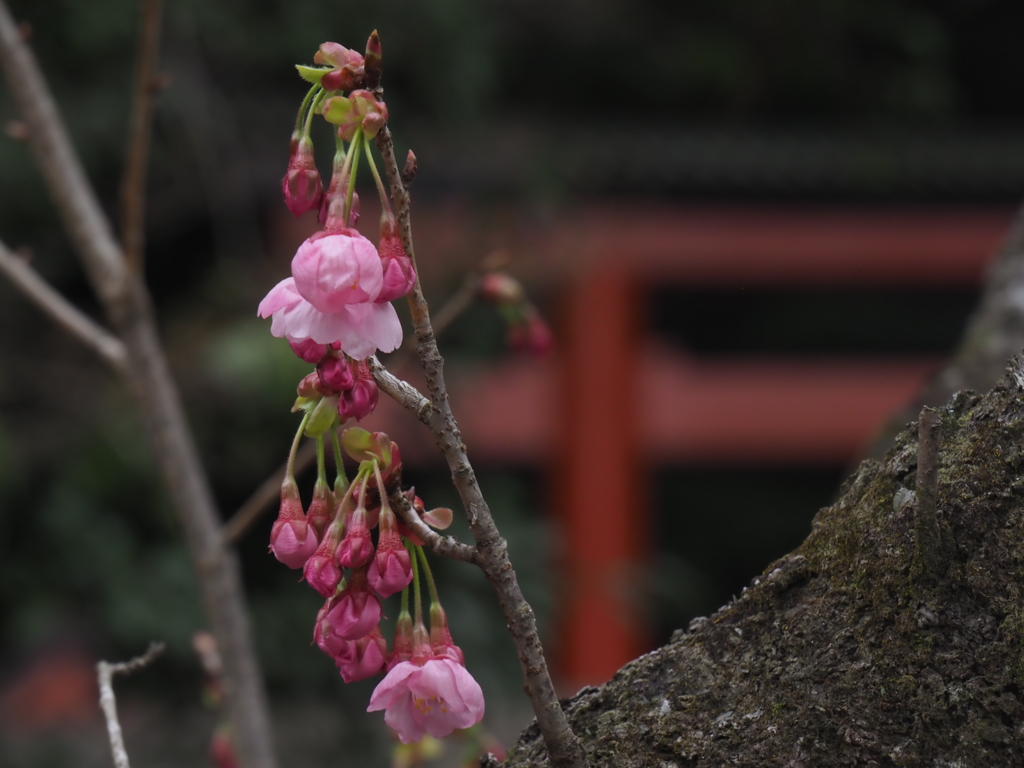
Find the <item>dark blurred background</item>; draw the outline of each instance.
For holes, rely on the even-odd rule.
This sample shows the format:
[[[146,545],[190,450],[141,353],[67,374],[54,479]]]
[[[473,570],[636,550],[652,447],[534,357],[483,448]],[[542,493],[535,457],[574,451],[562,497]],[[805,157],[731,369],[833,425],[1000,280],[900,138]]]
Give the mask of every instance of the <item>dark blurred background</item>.
[[[608,678],[614,657],[574,666],[586,647],[649,648],[729,599],[766,566],[798,544],[871,434],[950,352],[978,295],[980,273],[1024,187],[1024,6],[1010,0],[808,0],[677,3],[605,0],[395,0],[385,4],[181,0],[167,4],[161,67],[168,85],[158,100],[149,186],[146,270],[172,361],[224,515],[231,514],[284,458],[297,421],[289,411],[296,381],[308,370],[254,313],[259,298],[286,273],[294,248],[316,223],[290,218],[279,195],[291,127],[305,87],[292,70],[328,39],[359,49],[375,27],[383,38],[386,97],[399,150],[415,147],[420,169],[413,190],[422,277],[435,308],[456,289],[465,270],[500,248],[554,325],[559,350],[542,362],[511,356],[494,309],[474,305],[442,339],[482,481],[557,662],[564,690]],[[150,639],[165,639],[169,652],[157,666],[120,685],[129,750],[139,766],[201,761],[217,715],[200,706],[201,674],[189,640],[202,625],[194,578],[137,415],[114,377],[0,279],[0,766],[103,765],[109,758],[94,700],[91,662],[136,655]],[[308,644],[318,598],[265,553],[271,513],[241,543],[246,585],[286,762],[316,765],[381,756],[389,743],[379,716],[362,713],[373,683],[343,687],[329,660]],[[11,10],[26,23],[91,178],[116,219],[139,8],[126,0],[14,2]],[[528,722],[516,658],[485,580],[469,567],[442,563],[442,594],[458,641],[488,697],[487,728],[506,741]],[[30,252],[34,266],[80,307],[97,308],[23,142],[0,135],[0,238]],[[817,274],[812,260],[761,274],[758,262],[789,254],[786,238],[813,230],[825,245],[858,236],[882,266]],[[684,436],[698,393],[767,396],[761,410],[779,409],[773,425],[724,426],[709,436]],[[903,251],[886,239],[894,226],[911,239],[940,223],[967,234],[939,272],[909,250],[906,270],[885,270]],[[440,463],[411,437],[407,476],[430,506],[457,504]],[[823,413],[856,412],[833,433],[801,426],[799,403],[827,389]],[[616,252],[581,235],[594,219],[619,239]],[[605,541],[582,544],[586,524],[627,542],[604,557]],[[574,388],[595,379],[595,411],[583,410]],[[317,148],[326,171],[332,141],[321,125]],[[405,431],[394,411],[368,426]],[[0,125],[16,118],[4,89],[0,91]],[[706,406],[723,420],[736,409],[727,400]],[[702,244],[724,258],[699,269]],[[375,238],[375,216],[367,214],[362,230]],[[774,386],[795,411],[773,405]]]

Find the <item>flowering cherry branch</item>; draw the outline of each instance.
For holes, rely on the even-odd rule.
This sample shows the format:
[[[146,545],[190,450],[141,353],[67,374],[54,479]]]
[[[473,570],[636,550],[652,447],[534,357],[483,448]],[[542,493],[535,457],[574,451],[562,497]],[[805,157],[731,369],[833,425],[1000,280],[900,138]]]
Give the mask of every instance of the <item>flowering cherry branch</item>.
[[[588,765],[585,751],[570,727],[554,691],[532,609],[524,597],[508,556],[506,541],[501,537],[478,483],[450,405],[443,372],[444,361],[438,349],[427,303],[418,276],[408,299],[417,341],[416,348],[425,373],[431,406],[429,410],[415,400],[405,388],[398,388],[397,401],[412,412],[432,430],[449,466],[453,482],[462,500],[478,554],[474,560],[494,586],[523,665],[526,692],[532,704],[553,765],[580,767]],[[406,254],[416,263],[412,232],[410,196],[400,173],[389,128],[386,123],[377,134],[377,144],[382,154],[397,213],[398,228]]]
[[[466,669],[463,654],[453,642],[423,548],[478,565],[495,587],[523,666],[525,683],[554,766],[587,766],[583,748],[570,729],[553,688],[532,610],[521,593],[508,553],[477,482],[448,402],[441,358],[420,283],[412,241],[408,193],[396,163],[380,81],[382,59],[379,37],[372,33],[364,56],[335,43],[323,43],[313,60],[321,68],[298,66],[299,75],[312,85],[300,107],[291,141],[291,157],[282,185],[286,205],[296,216],[316,209],[323,228],[301,244],[291,264],[291,276],[278,283],[259,304],[258,315],[272,318],[271,334],[287,339],[296,355],[317,368],[299,384],[293,410],[304,412],[281,488],[281,507],[271,533],[270,548],[281,563],[302,570],[306,582],[327,599],[314,625],[315,644],[334,659],[346,683],[388,671],[371,696],[368,711],[382,710],[403,743],[418,741],[426,733],[437,738],[478,723],[485,711],[479,687]],[[452,510],[427,510],[411,489],[402,491],[400,450],[386,435],[349,427],[339,443],[360,466],[350,483],[345,477],[336,430],[349,419],[361,420],[374,410],[381,387],[431,429],[446,458],[476,541],[471,547],[429,530],[450,525]],[[383,369],[374,353],[393,351],[403,344],[403,332],[391,301],[408,295],[419,357],[426,375],[429,399]],[[380,239],[377,249],[355,228],[360,215],[355,179],[363,153],[381,201]],[[291,471],[302,435],[317,440],[318,474],[311,504],[304,514]],[[337,128],[331,179],[325,191],[314,161],[310,122],[317,112]],[[401,607],[391,651],[379,630],[381,600],[401,591]],[[337,475],[332,496],[325,477],[324,448],[328,434],[335,446]],[[374,137],[384,162],[391,193],[385,188],[368,144]],[[526,305],[519,294],[498,297],[519,320]],[[429,633],[422,608],[421,571],[430,590]],[[415,162],[410,160],[405,175],[411,177]],[[376,550],[370,533],[378,527]],[[410,584],[415,610],[410,613]]]

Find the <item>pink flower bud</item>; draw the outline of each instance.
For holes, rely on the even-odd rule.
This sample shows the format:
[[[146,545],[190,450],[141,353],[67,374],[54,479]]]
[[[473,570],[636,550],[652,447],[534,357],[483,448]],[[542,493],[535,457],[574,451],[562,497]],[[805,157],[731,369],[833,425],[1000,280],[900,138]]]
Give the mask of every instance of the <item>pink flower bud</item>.
[[[375,89],[379,85],[382,74],[382,48],[377,30],[374,30],[369,37],[366,45],[364,63],[364,69],[366,77],[366,87],[371,90]]]
[[[405,252],[398,231],[397,222],[392,212],[386,210],[381,216],[381,229],[378,247],[383,273],[383,288],[375,301],[392,301],[406,295],[411,291],[416,279],[416,273],[411,261]]]
[[[308,524],[302,509],[301,499],[294,479],[286,478],[281,488],[281,504],[278,518],[273,524],[270,539],[270,549],[278,560],[291,568],[301,568],[317,547],[317,537],[315,532]]]
[[[333,595],[342,578],[342,570],[338,562],[337,554],[342,524],[341,515],[338,515],[326,530],[323,540],[305,564],[303,575],[305,579],[317,592],[326,597]]]
[[[549,327],[539,313],[534,310],[526,314],[522,322],[510,325],[508,331],[508,343],[513,349],[525,352],[535,357],[543,357],[550,353],[554,346],[554,338]]]
[[[323,538],[325,530],[333,519],[335,515],[335,498],[330,488],[324,480],[318,478],[314,488],[313,497],[307,515],[307,521],[315,531],[318,539]]]
[[[341,543],[338,554],[339,561],[344,567],[357,568],[364,566],[373,558],[374,550],[367,519],[367,512],[365,507],[361,506],[356,508],[348,523],[344,538]]]
[[[519,281],[504,272],[490,272],[482,277],[479,289],[480,297],[485,301],[497,304],[516,304],[522,302],[525,298],[525,294]]]
[[[291,154],[286,173],[282,180],[282,189],[287,207],[296,216],[319,207],[323,198],[324,190],[320,175],[316,167],[313,152],[313,146],[308,137],[300,137],[297,141],[293,140]]]
[[[297,395],[304,398],[318,400],[328,395],[315,371],[304,377],[300,382],[297,388]]]
[[[341,90],[350,90],[361,87],[365,84],[364,67],[364,59],[362,55],[333,42],[322,43],[314,59],[315,63],[333,65],[334,69],[324,74],[321,80],[321,84],[326,91]]]
[[[339,400],[338,409],[339,416],[343,421],[350,418],[354,418],[358,421],[371,414],[377,405],[379,394],[377,385],[372,376],[365,360],[361,360],[352,365],[355,381],[352,387],[344,392]]]
[[[306,339],[300,342],[289,342],[293,351],[299,358],[308,363],[317,364],[323,357],[327,349],[326,345],[316,343],[311,339]]]
[[[412,565],[408,550],[403,546],[401,537],[397,530],[397,522],[393,513],[389,507],[383,506],[380,513],[380,533],[376,555],[369,565],[368,580],[371,588],[384,599],[402,590],[410,584],[413,578]]]
[[[342,355],[328,355],[318,363],[316,372],[324,387],[334,392],[340,392],[350,389],[353,385],[355,380],[350,365]]]
[[[369,590],[366,577],[366,568],[354,570],[348,584],[340,593],[329,599],[325,614],[322,621],[323,633],[344,640],[355,640],[365,636],[379,623],[382,613],[381,600]]]
[[[353,641],[346,641],[341,652],[333,656],[344,682],[349,683],[368,678],[373,676],[384,670],[387,653],[387,646],[378,626],[373,628],[368,635]]]

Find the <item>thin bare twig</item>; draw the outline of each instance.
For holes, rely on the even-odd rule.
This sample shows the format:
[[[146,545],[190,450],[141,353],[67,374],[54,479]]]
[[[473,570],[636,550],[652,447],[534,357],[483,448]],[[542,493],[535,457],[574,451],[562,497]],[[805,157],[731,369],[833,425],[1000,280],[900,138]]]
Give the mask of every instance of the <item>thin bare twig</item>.
[[[19,258],[0,241],[0,270],[30,299],[47,315],[65,330],[95,352],[119,374],[124,374],[127,361],[127,354],[123,343],[115,336],[86,315],[49,284],[25,261]]]
[[[270,507],[271,503],[279,498],[281,489],[287,470],[286,462],[273,474],[266,479],[224,525],[223,534],[225,542],[230,545],[236,544],[251,527]],[[314,462],[317,454],[315,441],[307,441],[297,453],[294,468],[296,474],[300,473]]]
[[[117,712],[115,696],[113,690],[112,679],[114,674],[130,674],[147,666],[164,651],[164,643],[151,643],[145,653],[126,662],[116,663],[101,661],[97,663],[97,674],[100,693],[99,702],[105,717],[115,768],[130,768],[129,761]]]
[[[124,174],[121,184],[122,243],[129,269],[137,273],[141,271],[143,262],[145,227],[145,192],[155,94],[158,90],[157,72],[161,26],[163,11],[163,0],[142,0],[141,24],[129,139]]]
[[[225,658],[225,692],[237,756],[241,768],[274,768],[276,763],[271,742],[268,707],[252,641],[237,558],[223,543],[218,513],[158,336],[149,295],[140,275],[130,270],[72,146],[54,101],[31,50],[23,40],[4,0],[0,0],[0,61],[18,111],[28,127],[28,141],[93,286],[127,353],[126,381],[139,406],[154,445],[155,456],[183,530],[198,576],[206,616]]]
[[[552,763],[559,768],[584,768],[588,763],[585,751],[570,727],[554,690],[537,629],[535,615],[523,595],[508,557],[507,544],[499,533],[477,481],[450,406],[443,371],[443,359],[439,352],[417,270],[417,281],[408,297],[416,338],[416,349],[425,373],[431,407],[428,411],[415,398],[407,397],[399,401],[429,426],[448,464],[454,484],[461,498],[476,545],[477,563],[495,589],[522,663],[525,683],[524,688],[531,702]],[[410,199],[399,169],[389,128],[386,124],[377,135],[377,145],[383,157],[404,248],[411,259],[416,263],[411,224]]]

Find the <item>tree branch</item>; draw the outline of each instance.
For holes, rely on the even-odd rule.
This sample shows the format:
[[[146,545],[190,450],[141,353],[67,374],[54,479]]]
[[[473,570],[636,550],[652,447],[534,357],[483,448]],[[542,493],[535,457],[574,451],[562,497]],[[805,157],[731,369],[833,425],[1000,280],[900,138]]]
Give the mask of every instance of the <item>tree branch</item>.
[[[432,430],[450,469],[453,483],[461,498],[476,545],[477,563],[494,587],[518,651],[524,674],[524,688],[531,702],[552,763],[560,768],[582,768],[588,765],[585,751],[570,727],[555,693],[538,633],[534,613],[524,597],[508,557],[507,545],[498,530],[478,484],[450,406],[443,373],[443,360],[438,349],[417,267],[417,280],[408,298],[416,337],[416,349],[424,369],[431,408],[419,403],[406,388],[398,387],[404,407],[415,404],[414,414]],[[399,170],[389,129],[386,124],[377,135],[377,145],[382,154],[404,248],[412,261],[416,263],[411,225],[410,199]]]
[[[122,663],[112,663],[101,661],[97,663],[97,674],[100,693],[100,705],[105,717],[115,768],[130,768],[128,756],[116,707],[116,699],[113,691],[112,678],[114,674],[130,674],[147,666],[164,651],[164,643],[152,643],[144,654]]]
[[[271,742],[268,708],[251,636],[237,558],[223,543],[218,513],[159,340],[148,293],[139,275],[130,270],[69,140],[55,104],[32,52],[20,35],[4,0],[0,0],[0,60],[17,108],[28,128],[28,141],[93,286],[127,352],[126,380],[145,420],[157,462],[180,522],[197,572],[206,616],[225,658],[225,695],[239,762],[242,768],[274,768],[276,763]]]
[[[144,253],[146,182],[155,94],[158,89],[157,72],[163,5],[163,0],[142,0],[141,24],[138,57],[136,67],[132,114],[130,120],[130,134],[123,177],[121,185],[122,244],[129,269],[141,273]]]
[[[19,289],[47,315],[66,331],[95,352],[121,376],[126,372],[127,356],[124,344],[115,336],[97,323],[72,304],[48,283],[24,260],[19,258],[0,241],[0,269],[9,279]]]
[[[389,501],[396,510],[403,521],[418,538],[440,556],[475,564],[479,564],[479,556],[476,548],[458,541],[453,536],[443,536],[428,526],[415,511],[408,497],[398,489],[389,496]]]

